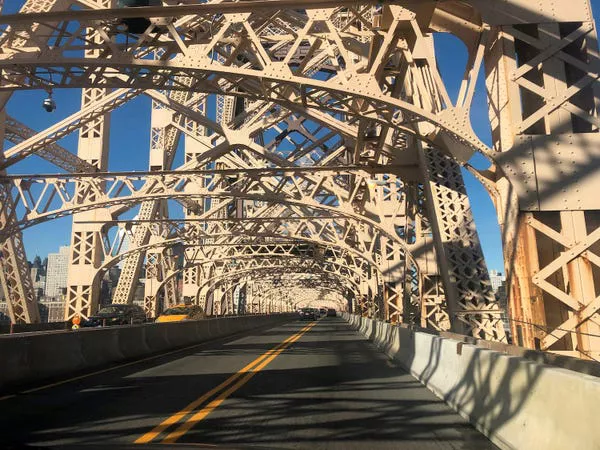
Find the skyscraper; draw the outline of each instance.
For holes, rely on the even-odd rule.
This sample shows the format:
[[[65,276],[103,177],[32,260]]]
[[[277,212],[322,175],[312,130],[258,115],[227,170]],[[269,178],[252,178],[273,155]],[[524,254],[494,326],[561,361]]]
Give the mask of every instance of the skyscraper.
[[[503,274],[495,270],[490,270],[489,273],[490,280],[492,288],[495,293],[503,286],[506,280],[505,276],[501,275]]]
[[[48,255],[48,260],[45,291],[45,296],[57,298],[62,294],[62,290],[67,287],[68,264],[69,260],[69,246],[61,246],[58,253],[52,253]]]
[[[117,233],[118,233],[118,238],[121,242],[121,247],[120,245],[119,253],[124,253],[128,251],[130,246],[132,236],[135,234],[136,227],[137,226],[133,225],[130,231],[126,231],[124,228],[120,228]],[[122,259],[121,261],[116,264],[122,270],[126,259]],[[138,220],[138,215],[137,214],[132,220]]]

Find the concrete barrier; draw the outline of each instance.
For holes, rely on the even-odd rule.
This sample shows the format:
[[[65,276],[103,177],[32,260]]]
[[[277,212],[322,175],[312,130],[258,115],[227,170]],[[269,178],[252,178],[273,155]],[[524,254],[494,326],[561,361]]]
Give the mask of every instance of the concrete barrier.
[[[114,361],[122,361],[124,357],[120,347],[119,332],[117,328],[109,327],[97,330],[91,329],[84,329],[76,334],[79,339],[81,344],[81,352],[84,362],[84,367],[96,367],[104,365]],[[64,335],[68,338],[70,334],[66,333]]]
[[[207,321],[203,320],[201,321],[196,322],[197,326],[196,330],[197,338],[199,342],[210,339],[211,338]]]
[[[211,337],[217,337],[220,335],[219,330],[219,321],[214,319],[207,319],[208,332]]]
[[[231,335],[244,330],[249,330],[265,325],[276,325],[296,317],[295,313],[278,315],[220,318],[174,323],[164,323],[90,329],[81,329],[77,331],[61,331],[4,335],[0,336],[0,390],[6,389],[12,386],[21,385],[100,367],[113,363],[134,359]]]
[[[357,330],[372,340],[375,344],[458,412],[502,449],[600,449],[600,426],[596,423],[600,413],[600,378],[534,361],[524,356],[515,356],[455,339],[344,313],[343,317]]]
[[[46,377],[52,377],[67,372],[80,370],[85,367],[80,336],[73,338],[66,332],[56,332],[54,333],[45,333],[41,335],[29,334],[22,338],[28,343],[27,350],[27,367],[24,368],[26,376],[32,379],[39,374],[45,374]],[[10,341],[15,339],[19,339],[18,335],[12,335],[10,336],[2,336],[0,339]],[[0,353],[0,357],[4,356],[5,352]]]
[[[10,322],[0,322],[0,334],[23,333],[28,332],[51,331],[62,330],[66,330],[70,328],[70,324],[66,322],[36,323],[38,324],[15,324],[11,325]]]
[[[150,353],[151,353],[151,347],[149,347],[146,333],[151,327],[124,327],[119,329],[118,338],[119,340],[118,345],[124,359],[130,359],[139,358]]]
[[[169,345],[172,348],[190,345],[195,342],[197,342],[196,327],[194,322],[186,321],[187,322],[175,323],[155,324],[158,326],[164,326],[166,329],[166,335],[168,339]]]
[[[15,380],[24,375],[29,378],[30,368],[29,360],[30,354],[29,350],[30,344],[27,339],[22,338],[11,342],[0,338],[0,363],[1,367],[0,374],[0,386],[2,385],[4,380]]]

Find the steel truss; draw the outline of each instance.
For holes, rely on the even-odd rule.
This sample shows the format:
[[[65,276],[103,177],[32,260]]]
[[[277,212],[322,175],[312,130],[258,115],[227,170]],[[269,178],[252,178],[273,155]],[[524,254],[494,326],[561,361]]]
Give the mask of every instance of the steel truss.
[[[0,238],[3,242],[2,278],[14,321],[37,321],[20,233],[26,227],[67,215],[74,215],[66,318],[91,314],[98,301],[97,283],[106,269],[124,259],[124,269],[113,301],[131,303],[143,263],[146,269],[145,305],[149,316],[185,297],[216,313],[261,312],[290,309],[300,303],[281,293],[281,284],[309,305],[330,284],[332,301],[367,315],[501,341],[508,339],[502,321],[507,315],[493,294],[460,168],[464,166],[483,183],[495,203],[503,235],[513,339],[523,345],[594,359],[600,358],[600,275],[598,202],[593,174],[598,170],[598,56],[595,29],[588,0],[555,0],[552,18],[540,4],[525,0],[400,3],[380,6],[358,1],[248,2],[211,2],[161,7],[112,9],[111,0],[28,0],[19,15],[0,15],[0,95],[3,106],[13,91],[23,89],[84,88],[81,110],[40,132],[10,117],[5,120],[6,139],[13,144],[0,160],[0,170],[9,171],[18,162],[35,155],[52,163],[63,172],[49,175],[1,175]],[[106,173],[106,145],[110,112],[143,94],[153,99],[148,173]],[[436,65],[432,32],[454,33],[466,46],[470,57],[455,101]],[[489,147],[473,133],[470,116],[478,79],[485,76],[493,141]],[[121,20],[146,16],[149,26],[143,33],[127,33]],[[80,133],[77,156],[57,143],[74,130]],[[477,151],[490,162],[488,170],[476,170],[467,163]],[[185,163],[172,167],[180,138],[185,139]],[[176,200],[185,219],[174,219],[166,200]],[[205,105],[216,94],[215,119]],[[141,205],[135,221],[121,216]],[[182,275],[183,290],[174,282]],[[174,256],[183,245],[182,260]]]

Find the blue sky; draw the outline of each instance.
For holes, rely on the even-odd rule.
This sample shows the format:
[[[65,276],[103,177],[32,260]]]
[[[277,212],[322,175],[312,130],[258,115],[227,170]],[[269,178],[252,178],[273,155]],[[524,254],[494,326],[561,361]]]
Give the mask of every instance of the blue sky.
[[[150,100],[144,96],[140,96],[112,113],[111,120],[109,169],[113,171],[124,170],[148,170],[148,160],[150,111]],[[39,91],[23,91],[15,93],[7,107],[8,113],[35,130],[41,130],[78,110],[80,103],[80,90],[58,90],[53,94],[58,106],[57,112],[50,114],[46,113],[39,107],[46,94]],[[502,254],[499,230],[493,205],[483,187],[469,174],[465,172],[465,179],[488,267],[503,272]],[[24,238],[28,259],[32,260],[36,254],[43,257],[49,253],[57,251],[60,245],[68,245],[70,240],[71,217],[65,217],[24,230]],[[466,62],[466,52],[462,44],[453,36],[441,36],[436,40],[438,62],[442,75],[448,84],[451,97],[455,97]],[[483,78],[480,77],[473,106],[472,117],[474,130],[485,143],[491,143]],[[34,156],[12,167],[9,173],[54,173],[58,170],[52,165]],[[71,151],[76,152],[78,133],[73,133],[58,143]],[[4,13],[18,12],[23,0],[7,0],[4,7]],[[592,0],[596,21],[600,16],[600,0]],[[175,161],[175,167],[183,162],[181,150]],[[477,166],[485,160],[476,157],[472,162]]]

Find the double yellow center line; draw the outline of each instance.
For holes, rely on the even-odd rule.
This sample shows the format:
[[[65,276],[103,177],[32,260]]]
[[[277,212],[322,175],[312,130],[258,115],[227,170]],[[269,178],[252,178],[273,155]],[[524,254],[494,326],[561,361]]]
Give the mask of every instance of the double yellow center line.
[[[187,417],[189,417],[161,441],[165,443],[174,443],[200,421],[204,419],[231,395],[249,381],[253,376],[264,368],[288,347],[298,340],[318,322],[313,322],[303,328],[297,333],[291,336],[275,347],[266,352],[251,362],[229,378],[162,422],[150,431],[133,441],[137,444],[149,443],[166,431],[170,427],[177,424]],[[201,409],[194,413],[196,409],[217,394],[220,394]]]

